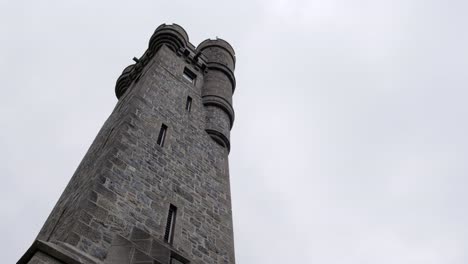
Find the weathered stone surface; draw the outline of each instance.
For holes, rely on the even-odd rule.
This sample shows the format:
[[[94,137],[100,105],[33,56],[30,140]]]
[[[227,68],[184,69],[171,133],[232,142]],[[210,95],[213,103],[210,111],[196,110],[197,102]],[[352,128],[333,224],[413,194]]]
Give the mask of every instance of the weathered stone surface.
[[[99,260],[81,251],[74,247],[62,242],[56,243],[47,242],[39,240],[36,240],[32,245],[26,252],[18,262],[18,264],[27,264],[31,263],[38,264],[59,264],[103,264]]]
[[[31,259],[28,263],[29,264],[64,264],[64,263],[52,257],[41,252],[37,252]]]
[[[169,263],[169,257],[184,263],[235,263],[228,163],[229,143],[229,134],[234,118],[232,107],[232,96],[235,86],[233,71],[236,58],[232,49],[224,40],[211,40],[203,42],[197,49],[188,41],[188,36],[182,28],[176,25],[164,25],[159,27],[151,39],[150,47],[135,65],[126,69],[123,77],[119,79],[116,90],[119,100],[113,112],[103,126],[39,234],[37,238],[54,243],[67,243],[86,254],[106,263],[113,263],[112,259],[125,259],[124,263]],[[172,245],[164,241],[164,237],[170,204],[178,207]],[[163,146],[156,144],[162,124],[168,126]],[[193,84],[183,77],[184,67],[197,75]],[[31,259],[32,263],[55,263],[44,261],[40,255]],[[191,112],[185,109],[187,96],[192,98]]]

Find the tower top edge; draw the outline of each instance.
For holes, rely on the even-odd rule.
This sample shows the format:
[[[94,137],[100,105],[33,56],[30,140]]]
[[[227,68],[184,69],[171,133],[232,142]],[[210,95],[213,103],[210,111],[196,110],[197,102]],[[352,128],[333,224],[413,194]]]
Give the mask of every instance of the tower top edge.
[[[217,39],[207,39],[203,41],[198,45],[196,49],[197,51],[201,51],[206,48],[211,47],[219,47],[224,49],[229,52],[235,62],[235,53],[234,49],[231,45],[230,43],[225,40],[220,38],[215,38]]]
[[[201,51],[206,48],[216,46],[224,49],[230,53],[235,61],[235,53],[234,49],[230,43],[225,40],[221,38],[216,37],[215,39],[207,39],[201,42],[196,48],[189,40],[189,36],[187,32],[183,27],[176,23],[168,24],[165,23],[158,26],[155,31],[152,38],[156,35],[162,31],[166,31],[167,30],[178,33],[178,35],[182,37],[185,41],[185,45],[190,48],[197,51]]]
[[[187,32],[183,27],[178,24],[175,23],[171,24],[165,24],[165,23],[158,26],[155,31],[155,34],[160,31],[164,29],[167,29],[175,31],[181,35],[188,44],[189,41],[189,37]]]

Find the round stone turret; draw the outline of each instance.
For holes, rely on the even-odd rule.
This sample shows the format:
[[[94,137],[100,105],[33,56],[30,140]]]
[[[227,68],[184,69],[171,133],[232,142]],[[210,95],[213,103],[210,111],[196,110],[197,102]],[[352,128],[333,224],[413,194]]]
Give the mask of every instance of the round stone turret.
[[[199,44],[196,51],[203,51],[204,55],[208,57],[209,61],[212,63],[218,63],[228,67],[233,72],[235,68],[235,54],[234,50],[230,44],[222,39],[218,38],[214,40],[208,39]]]
[[[185,30],[180,26],[176,24],[168,25],[162,23],[155,31],[150,39],[148,49],[139,60],[136,60],[136,64],[133,64],[126,67],[116,83],[115,92],[118,99],[128,90],[133,81],[137,80],[140,75],[143,68],[158,50],[161,46],[165,45],[176,53],[180,53],[185,50],[189,42],[189,37]]]
[[[131,77],[131,73],[135,65],[136,64],[132,64],[132,65],[127,66],[123,71],[121,75],[117,80],[115,90],[116,95],[118,99],[124,94],[130,85],[132,81]]]
[[[206,111],[206,131],[215,141],[230,150],[230,133],[234,120],[234,111],[232,105],[232,97],[236,83],[234,75],[235,63],[235,53],[231,45],[227,42],[221,39],[209,40],[204,41],[197,47],[197,51],[203,54],[207,59],[207,70],[204,77],[204,84],[202,88],[202,98]]]
[[[154,52],[158,50],[161,45],[165,44],[171,49],[177,53],[181,48],[185,48],[189,42],[188,34],[186,32],[182,27],[176,24],[168,25],[162,23],[155,31],[149,42],[149,50]]]

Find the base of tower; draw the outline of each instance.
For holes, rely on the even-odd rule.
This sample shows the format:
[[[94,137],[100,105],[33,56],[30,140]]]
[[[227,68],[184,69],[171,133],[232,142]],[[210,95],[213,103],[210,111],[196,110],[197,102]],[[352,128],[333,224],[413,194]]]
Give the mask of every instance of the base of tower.
[[[63,243],[57,244],[40,240],[36,240],[32,245],[20,259],[16,264],[102,264],[102,261],[97,260],[92,257],[85,254],[71,246]]]
[[[187,264],[191,262],[174,248],[169,245],[160,242],[152,237],[144,231],[135,227],[133,230],[130,240],[119,235],[115,235],[104,260],[97,259],[68,244],[62,242],[54,243],[40,240],[36,240],[33,244],[16,264]]]

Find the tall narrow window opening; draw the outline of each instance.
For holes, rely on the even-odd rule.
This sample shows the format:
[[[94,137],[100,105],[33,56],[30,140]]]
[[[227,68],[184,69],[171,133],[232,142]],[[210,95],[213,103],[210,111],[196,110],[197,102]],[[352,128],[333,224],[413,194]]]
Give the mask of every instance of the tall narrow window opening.
[[[164,124],[162,124],[157,141],[157,144],[162,147],[163,146],[164,146],[165,139],[167,132],[167,126]]]
[[[195,73],[194,73],[186,67],[185,66],[183,73],[183,77],[188,81],[193,84],[195,83],[196,75]]]
[[[187,98],[186,105],[186,109],[189,113],[191,110],[192,102],[192,98],[189,96]]]
[[[174,235],[174,230],[176,218],[177,208],[173,205],[171,204],[169,208],[168,218],[167,219],[167,223],[164,236],[164,241],[168,243],[172,244]]]
[[[170,264],[184,264],[187,262],[183,262],[178,259],[174,257],[171,257],[170,260]]]

